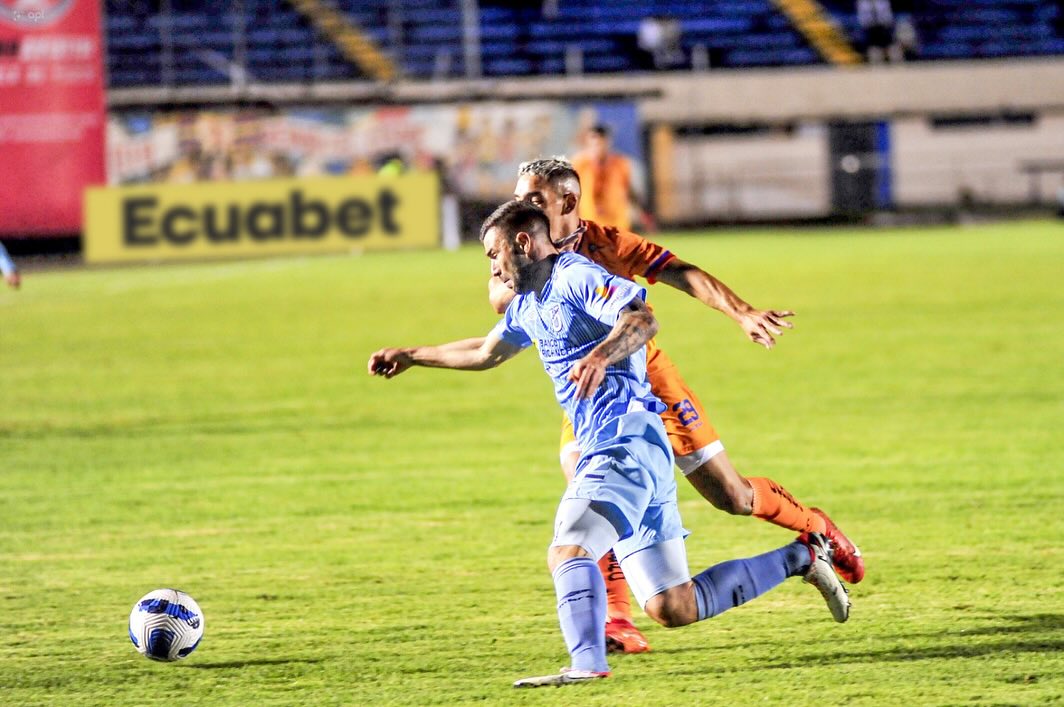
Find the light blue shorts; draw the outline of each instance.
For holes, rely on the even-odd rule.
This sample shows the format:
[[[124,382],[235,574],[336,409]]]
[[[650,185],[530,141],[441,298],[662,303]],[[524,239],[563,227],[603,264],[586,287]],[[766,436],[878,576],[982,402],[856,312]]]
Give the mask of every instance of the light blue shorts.
[[[621,537],[613,548],[619,560],[648,547],[690,534],[683,527],[677,505],[675,478],[673,472],[674,459],[665,428],[659,416],[649,412],[632,412],[618,418],[599,434],[595,444],[579,458],[575,475],[562,499],[586,499],[594,502],[598,511],[607,517]]]

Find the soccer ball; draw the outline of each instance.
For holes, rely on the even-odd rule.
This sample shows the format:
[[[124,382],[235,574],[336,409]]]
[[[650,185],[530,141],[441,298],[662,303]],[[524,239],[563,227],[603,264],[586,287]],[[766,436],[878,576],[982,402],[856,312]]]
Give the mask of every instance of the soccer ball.
[[[129,637],[139,653],[153,660],[167,662],[185,658],[197,647],[204,633],[204,619],[201,609],[193,598],[184,592],[173,589],[158,589],[145,595],[134,606],[129,617]]]

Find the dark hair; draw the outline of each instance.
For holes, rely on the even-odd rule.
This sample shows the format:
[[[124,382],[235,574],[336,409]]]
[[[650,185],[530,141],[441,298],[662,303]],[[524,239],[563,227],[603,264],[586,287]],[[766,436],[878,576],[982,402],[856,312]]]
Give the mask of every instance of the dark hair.
[[[557,157],[543,158],[522,163],[519,168],[518,176],[533,175],[543,180],[557,190],[566,180],[573,180],[579,192],[580,181],[579,176],[573,167],[571,162],[565,158]]]
[[[484,221],[480,230],[479,239],[483,241],[488,231],[496,227],[510,242],[516,234],[522,231],[534,236],[541,234],[549,237],[549,220],[545,213],[539,208],[526,202],[512,200],[502,204]]]
[[[611,135],[611,128],[607,125],[602,123],[598,123],[590,128],[590,132],[598,135],[604,138],[609,138]]]

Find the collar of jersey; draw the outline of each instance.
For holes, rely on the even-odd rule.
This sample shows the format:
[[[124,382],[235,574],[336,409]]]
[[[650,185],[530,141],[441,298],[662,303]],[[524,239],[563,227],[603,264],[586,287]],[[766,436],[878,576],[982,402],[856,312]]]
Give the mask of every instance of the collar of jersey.
[[[571,242],[575,243],[574,248],[570,251],[566,252],[578,252],[582,243],[582,238],[587,229],[587,222],[584,220],[580,220],[580,225],[577,229],[561,240],[557,243],[555,243],[555,248],[559,247],[559,244],[565,245]]]

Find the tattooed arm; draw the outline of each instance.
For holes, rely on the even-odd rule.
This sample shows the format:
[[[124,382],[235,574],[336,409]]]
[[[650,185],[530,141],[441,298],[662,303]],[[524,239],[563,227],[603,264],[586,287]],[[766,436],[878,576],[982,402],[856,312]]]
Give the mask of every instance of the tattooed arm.
[[[569,378],[577,383],[577,397],[589,397],[603,382],[607,366],[623,360],[644,346],[657,332],[659,327],[658,322],[642,300],[637,297],[630,302],[620,314],[617,321],[609,335],[586,356],[575,364],[570,373]]]

